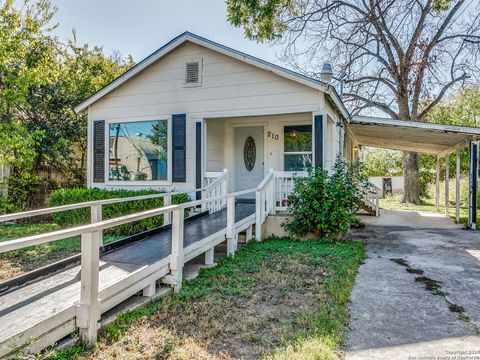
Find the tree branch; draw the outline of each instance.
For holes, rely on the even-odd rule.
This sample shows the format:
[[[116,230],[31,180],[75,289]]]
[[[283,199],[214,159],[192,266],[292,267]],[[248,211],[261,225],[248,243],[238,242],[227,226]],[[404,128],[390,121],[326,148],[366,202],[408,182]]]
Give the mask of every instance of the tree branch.
[[[396,113],[392,110],[390,108],[387,104],[376,101],[369,99],[357,94],[358,93],[345,93],[344,95],[347,97],[364,102],[366,104],[364,105],[369,105],[369,107],[375,107],[389,115],[394,119],[398,119],[398,114]]]
[[[458,82],[466,80],[468,78],[467,74],[464,73],[463,75],[459,77],[454,79],[444,86],[437,97],[422,111],[418,117],[418,121],[423,121],[426,116],[442,99],[446,93],[448,89]]]

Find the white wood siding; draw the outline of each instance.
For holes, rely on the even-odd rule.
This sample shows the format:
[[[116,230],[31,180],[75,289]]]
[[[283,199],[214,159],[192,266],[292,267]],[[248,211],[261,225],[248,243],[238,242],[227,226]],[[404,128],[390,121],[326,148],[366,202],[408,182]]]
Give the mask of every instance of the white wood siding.
[[[225,119],[212,119],[206,122],[206,127],[207,141],[206,145],[207,149],[207,153],[206,157],[207,163],[206,170],[215,172],[222,171],[226,168],[225,163]]]
[[[320,91],[308,87],[286,79],[192,43],[186,43],[151,66],[100,100],[92,106],[92,118],[97,119],[154,118],[160,114],[185,113],[201,113],[208,117],[208,113],[215,113],[236,110],[264,109],[269,111],[273,108],[278,108],[278,114],[291,107],[308,106],[319,107]],[[187,58],[203,58],[203,86],[190,88],[184,87],[184,63]]]
[[[210,118],[220,118],[233,116],[302,113],[310,113],[307,117],[311,123],[311,111],[325,112],[323,92],[319,91],[195,44],[187,42],[144,70],[140,73],[92,105],[89,112],[89,121],[105,120],[107,127],[110,122],[152,120],[164,119],[172,114],[187,113],[187,147],[186,151],[187,183],[173,184],[177,188],[194,188],[195,170],[195,120]],[[184,87],[185,61],[192,58],[203,60],[202,87]],[[221,138],[215,148],[207,149],[207,170],[222,170],[221,155],[218,150],[221,143]],[[155,184],[147,182],[143,185],[124,183],[120,187],[163,187],[170,184]],[[277,159],[280,155],[272,152],[272,163],[277,170],[283,168],[283,160]],[[91,142],[89,148],[89,169],[91,166]],[[92,185],[90,170],[89,185]],[[240,121],[249,121],[246,117]]]

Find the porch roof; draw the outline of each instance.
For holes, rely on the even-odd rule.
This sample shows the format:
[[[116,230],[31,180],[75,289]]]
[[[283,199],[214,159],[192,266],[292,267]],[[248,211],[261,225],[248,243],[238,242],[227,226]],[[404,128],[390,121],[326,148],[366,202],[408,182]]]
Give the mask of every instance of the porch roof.
[[[480,128],[438,124],[386,118],[359,116],[353,116],[347,126],[347,131],[350,133],[357,145],[361,145],[385,148],[406,151],[410,151],[433,154],[442,156],[455,151],[457,149],[465,146],[472,140],[480,139]]]

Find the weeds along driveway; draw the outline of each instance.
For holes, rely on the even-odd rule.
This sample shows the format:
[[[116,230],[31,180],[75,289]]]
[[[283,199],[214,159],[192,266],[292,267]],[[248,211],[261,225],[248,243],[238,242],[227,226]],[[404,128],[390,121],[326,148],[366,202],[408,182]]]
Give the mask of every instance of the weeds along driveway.
[[[362,216],[365,228],[352,231],[352,237],[364,239],[368,258],[359,270],[351,297],[351,316],[350,331],[346,344],[346,359],[408,359],[424,355],[446,356],[452,351],[479,351],[476,356],[480,356],[480,242],[480,232],[464,230],[450,219],[433,213],[412,211],[383,211],[379,218]]]
[[[363,245],[359,242],[340,240],[313,240],[302,242],[285,239],[269,239],[261,243],[253,242],[241,247],[234,258],[219,258],[217,267],[202,270],[197,279],[185,282],[179,294],[167,297],[118,317],[114,323],[103,329],[97,346],[89,350],[80,344],[69,350],[58,353],[44,353],[39,357],[54,359],[189,359],[251,359],[268,358],[281,360],[336,359],[340,353],[348,320],[348,301],[358,266],[364,258]]]

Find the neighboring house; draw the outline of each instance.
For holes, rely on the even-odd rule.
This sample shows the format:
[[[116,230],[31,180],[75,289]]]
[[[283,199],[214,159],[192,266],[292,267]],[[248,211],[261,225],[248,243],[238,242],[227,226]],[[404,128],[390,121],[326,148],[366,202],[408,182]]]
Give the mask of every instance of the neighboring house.
[[[369,182],[371,183],[379,189],[379,196],[383,198],[388,195],[392,195],[402,193],[404,192],[404,176],[374,176],[369,178]]]
[[[339,153],[350,160],[356,156],[352,141],[344,132],[343,122],[348,114],[334,88],[327,83],[310,78],[187,32],[174,39],[78,106],[75,111],[88,114],[88,186],[104,188],[160,188],[195,189],[203,186],[206,173],[228,170],[229,176],[229,191],[235,191],[256,187],[271,168],[277,171],[301,172],[314,165],[330,169]]]

